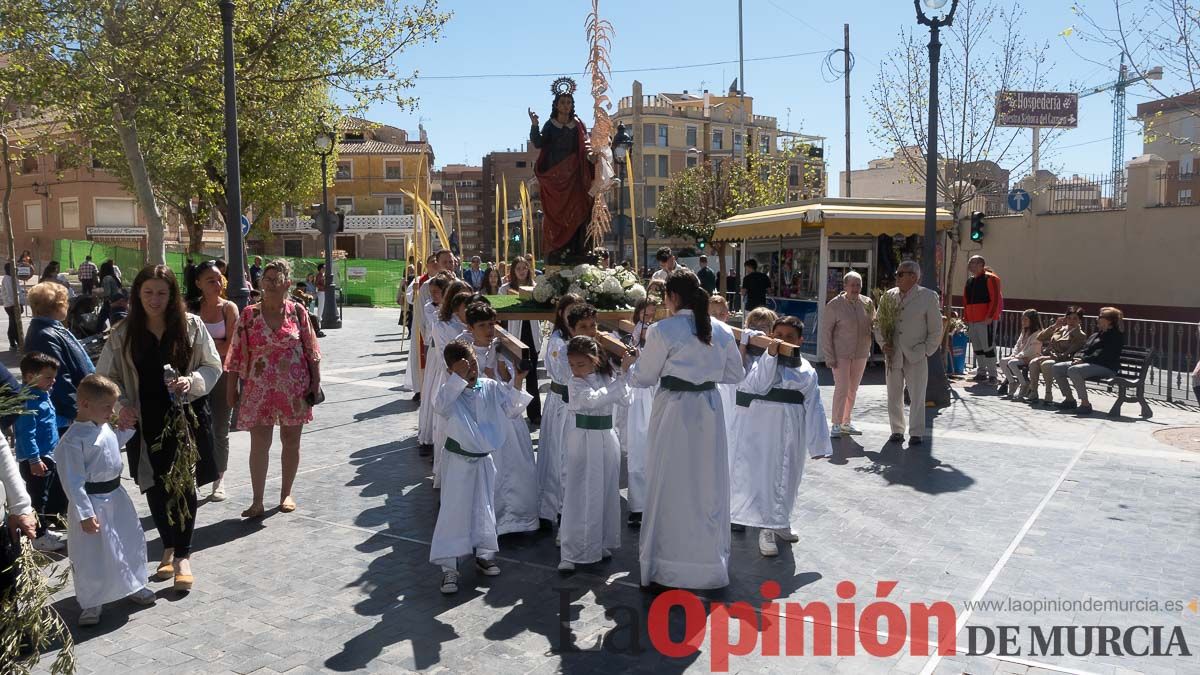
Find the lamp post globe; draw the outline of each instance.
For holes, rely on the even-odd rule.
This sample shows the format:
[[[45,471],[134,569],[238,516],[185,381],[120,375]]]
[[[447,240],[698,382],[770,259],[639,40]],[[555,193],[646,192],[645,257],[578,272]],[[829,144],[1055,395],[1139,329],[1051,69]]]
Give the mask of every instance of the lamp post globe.
[[[315,137],[314,142],[314,146],[319,154],[325,154],[331,151],[333,143],[332,135],[325,131],[319,131]]]

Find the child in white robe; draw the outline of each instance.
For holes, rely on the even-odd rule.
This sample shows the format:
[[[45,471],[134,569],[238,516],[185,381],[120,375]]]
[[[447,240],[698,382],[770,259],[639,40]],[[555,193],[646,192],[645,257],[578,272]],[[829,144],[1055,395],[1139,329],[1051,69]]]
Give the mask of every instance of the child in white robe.
[[[645,474],[648,430],[654,397],[657,391],[657,385],[646,387],[632,387],[622,442],[626,457],[627,473],[627,501],[629,512],[627,523],[630,528],[636,529],[640,527],[644,508],[646,492]],[[634,328],[630,344],[637,350],[644,346],[646,333],[654,321],[658,306],[654,300],[648,297],[637,303],[633,314]]]
[[[430,353],[442,354],[447,345],[458,338],[466,328],[462,319],[467,301],[474,290],[465,281],[455,280],[448,283],[436,317],[431,323],[432,346]],[[440,488],[440,467],[445,436],[444,428],[445,420],[434,409],[430,417],[434,454],[433,471],[434,475],[433,488]],[[448,374],[443,361],[439,361],[427,371],[429,374],[424,385],[427,391],[437,392]]]
[[[448,276],[438,275],[428,280],[421,290],[427,289],[431,300],[423,304],[417,311],[421,312],[420,337],[426,349],[426,361],[419,390],[427,393],[431,397],[437,392],[428,388],[433,381],[436,373],[445,369],[440,352],[432,348],[433,340],[433,327],[443,295],[449,283]],[[422,454],[426,456],[433,454],[433,417],[432,406],[423,401],[419,407],[418,426],[418,442],[422,449]],[[418,344],[410,349],[420,348]]]
[[[519,532],[531,532],[539,529],[537,475],[530,433],[524,419],[510,420],[511,434],[493,456],[496,470],[494,502],[497,534],[501,535]],[[468,328],[458,339],[472,344],[479,368],[487,378],[510,384],[514,383],[518,367],[505,355],[500,353],[496,339],[497,313],[486,301],[471,303],[466,310],[465,317]]]
[[[76,419],[54,448],[61,480],[69,501],[68,517],[69,551],[76,597],[82,609],[78,624],[85,626],[98,624],[103,604],[127,597],[138,604],[149,605],[155,603],[155,594],[147,588],[146,549],[143,531],[134,505],[121,483],[123,446],[136,432],[132,429],[115,432],[107,425],[120,392],[116,384],[103,376],[92,374],[80,381],[76,396],[78,411]]]
[[[799,345],[803,342],[803,324],[794,317],[780,317],[772,330],[773,346],[759,358],[738,388],[738,413],[730,440],[731,470],[731,519],[733,523],[759,528],[759,550],[764,557],[777,555],[776,537],[792,542],[799,539],[791,532],[791,515],[808,453],[830,454],[831,450],[828,421],[821,401],[817,373],[810,363],[798,355],[787,357],[777,354],[780,342]]]
[[[498,548],[494,499],[496,469],[492,455],[499,452],[511,433],[510,419],[519,418],[532,397],[518,387],[481,377],[472,346],[456,340],[445,347],[443,355],[447,368],[447,377],[432,401],[436,411],[446,419],[446,425],[439,510],[431,544],[430,562],[442,567],[441,591],[448,594],[458,592],[457,560],[459,556],[474,554],[476,571],[485,576],[498,576],[501,570],[493,560]],[[523,385],[524,373],[517,373],[514,383]]]
[[[647,333],[646,343],[629,374],[631,385],[644,387],[658,384],[648,434],[647,495],[639,541],[640,584],[694,589],[720,588],[727,585],[730,547],[729,469],[723,409],[716,383],[738,383],[745,377],[741,357],[730,329],[709,319],[708,298],[695,275],[686,269],[678,268],[669,275],[664,294],[665,304],[673,315],[654,324]]]
[[[722,383],[717,385],[718,391],[721,397],[725,414],[725,419],[727,434],[732,432],[734,413],[736,389],[736,384],[730,384]],[[709,298],[709,312],[712,319],[727,326],[730,315],[727,301],[723,296],[715,294]]]
[[[614,407],[628,402],[629,390],[622,376],[614,377],[606,355],[601,354],[598,345],[591,337],[581,335],[572,338],[567,347],[569,364],[573,375],[569,384],[570,399],[567,405],[570,417],[564,436],[563,510],[562,514],[560,571],[573,571],[576,564],[593,563],[610,556],[612,549],[620,547],[620,449],[613,423]]]
[[[566,344],[571,336],[567,321],[567,313],[572,306],[583,301],[578,295],[568,294],[561,297],[557,304],[553,331],[548,339],[544,360],[546,371],[551,382],[543,410],[538,444],[537,461],[539,492],[539,517],[556,526],[561,509],[562,436],[565,428],[567,385],[571,375],[566,352]]]

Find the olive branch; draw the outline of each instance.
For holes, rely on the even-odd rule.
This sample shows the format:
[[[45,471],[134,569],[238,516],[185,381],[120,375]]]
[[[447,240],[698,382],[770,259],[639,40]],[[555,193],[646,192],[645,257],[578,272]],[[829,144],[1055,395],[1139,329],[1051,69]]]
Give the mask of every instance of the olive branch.
[[[164,489],[168,495],[167,514],[169,524],[174,525],[178,522],[182,522],[191,516],[186,499],[189,494],[194,494],[196,489],[195,476],[195,469],[200,457],[194,431],[198,424],[195,414],[190,405],[178,398],[170,408],[164,420],[164,428],[157,441],[150,446],[150,453],[160,452],[167,441],[174,442],[175,454],[171,467],[161,478]]]
[[[13,587],[0,598],[0,663],[11,664],[4,672],[28,675],[40,661],[41,653],[58,643],[60,648],[49,670],[54,675],[75,673],[76,667],[72,637],[64,622],[52,605],[54,595],[64,588],[68,579],[69,565],[50,576],[43,575],[40,569],[51,564],[51,559],[34,549],[30,541],[23,537],[19,545],[21,550],[11,569],[16,569],[16,578]],[[7,532],[0,532],[0,536],[7,536]]]

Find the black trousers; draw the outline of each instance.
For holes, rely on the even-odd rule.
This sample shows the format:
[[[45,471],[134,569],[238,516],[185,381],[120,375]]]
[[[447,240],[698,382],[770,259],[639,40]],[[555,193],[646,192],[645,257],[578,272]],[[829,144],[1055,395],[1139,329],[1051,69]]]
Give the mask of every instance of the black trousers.
[[[19,544],[13,541],[9,534],[7,519],[4,520],[0,533],[0,601],[7,600],[7,594],[16,587],[16,580],[19,571],[15,564],[20,551]]]
[[[167,515],[167,505],[169,497],[165,489],[159,485],[154,485],[145,495],[154,522],[164,548],[173,548],[175,558],[189,558],[195,524],[195,517],[198,504],[196,495],[194,491],[189,491],[185,498],[190,516],[182,522],[177,521],[173,526],[169,523]]]
[[[82,294],[85,296],[90,296],[93,290],[96,286],[96,282],[95,279],[89,279],[87,280],[80,280],[81,285],[82,289]]]
[[[47,473],[42,476],[35,476],[31,471],[27,462],[23,461],[19,463],[19,469],[31,499],[33,509],[38,515],[37,536],[41,536],[46,533],[47,524],[66,515],[67,499],[58,476],[54,460],[49,458],[42,458],[43,463],[47,466]]]
[[[525,384],[526,391],[534,397],[527,407],[527,415],[529,420],[534,423],[540,423],[541,417],[541,408],[538,378],[538,353],[532,345],[534,345],[532,322],[528,321],[521,321],[520,340],[528,346],[523,356],[531,365],[530,371],[526,377]]]
[[[18,322],[21,321],[20,310],[18,306],[14,305],[4,307],[8,317],[7,335],[11,346],[15,346],[18,342],[17,338],[18,334]]]

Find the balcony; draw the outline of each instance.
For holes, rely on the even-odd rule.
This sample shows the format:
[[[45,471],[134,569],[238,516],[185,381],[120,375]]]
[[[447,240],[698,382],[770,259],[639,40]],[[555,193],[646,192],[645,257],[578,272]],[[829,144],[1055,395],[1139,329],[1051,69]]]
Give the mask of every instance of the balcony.
[[[416,216],[412,214],[405,215],[349,215],[345,217],[344,233],[367,234],[412,234],[416,224]],[[282,234],[311,233],[317,232],[312,227],[313,219],[307,216],[294,217],[272,218],[270,222],[271,233]]]

